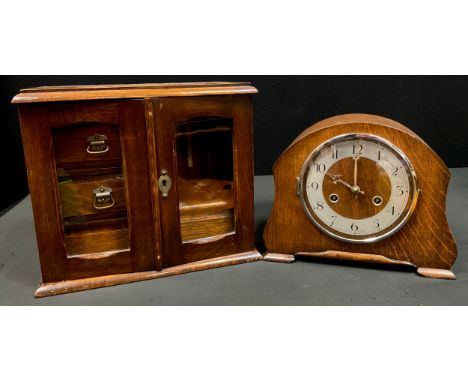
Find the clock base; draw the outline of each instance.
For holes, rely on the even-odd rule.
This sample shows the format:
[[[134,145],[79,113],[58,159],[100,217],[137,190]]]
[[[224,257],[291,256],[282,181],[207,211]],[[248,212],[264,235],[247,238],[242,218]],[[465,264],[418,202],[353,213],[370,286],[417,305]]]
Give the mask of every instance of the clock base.
[[[429,268],[420,267],[418,268],[417,269],[417,273],[422,276],[425,277],[441,279],[453,280],[457,280],[455,275],[452,271],[443,269]]]
[[[296,256],[305,256],[310,257],[332,259],[350,261],[358,261],[367,263],[382,264],[392,264],[403,265],[407,266],[416,267],[416,265],[410,262],[406,261],[392,259],[382,255],[363,253],[346,252],[342,251],[337,251],[329,250],[331,251],[317,252],[302,252],[296,253]]]
[[[361,253],[357,253],[338,251],[324,251],[322,252],[299,252],[294,255],[290,254],[272,253],[268,253],[263,256],[263,261],[283,263],[290,263],[294,261],[296,256],[301,256],[317,258],[322,258],[335,260],[356,261],[377,264],[388,264],[409,266],[416,269],[416,273],[424,277],[442,279],[453,280],[457,279],[455,275],[451,270],[442,269],[419,267],[410,262],[406,261],[391,259],[381,255]]]
[[[284,263],[290,263],[294,262],[295,258],[295,256],[290,254],[270,253],[266,253],[263,257],[263,261],[273,262]]]

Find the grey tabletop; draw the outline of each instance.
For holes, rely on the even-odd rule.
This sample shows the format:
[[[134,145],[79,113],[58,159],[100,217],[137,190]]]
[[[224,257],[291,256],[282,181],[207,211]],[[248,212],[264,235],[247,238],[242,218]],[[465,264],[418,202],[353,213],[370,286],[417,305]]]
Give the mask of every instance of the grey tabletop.
[[[33,294],[40,281],[40,272],[30,198],[25,199],[0,218],[0,305],[468,305],[468,168],[451,169],[452,177],[449,189],[447,208],[448,218],[458,246],[458,258],[452,269],[457,276],[457,281],[437,280],[420,277],[411,271],[378,266],[333,262],[320,262],[302,259],[290,264],[258,262],[192,273],[165,278],[39,299],[34,299]],[[272,207],[274,192],[272,176],[257,176],[255,180],[255,215],[257,231],[257,246],[262,251],[261,233]]]

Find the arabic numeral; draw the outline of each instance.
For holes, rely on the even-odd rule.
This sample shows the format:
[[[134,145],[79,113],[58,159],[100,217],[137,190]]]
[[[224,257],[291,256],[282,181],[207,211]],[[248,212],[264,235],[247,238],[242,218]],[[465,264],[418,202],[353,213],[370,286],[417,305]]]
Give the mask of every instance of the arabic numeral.
[[[394,176],[396,176],[398,174],[399,168],[400,167],[396,167],[392,174]]]
[[[324,163],[316,163],[315,166],[316,172],[319,173],[323,173],[326,169],[326,167]]]
[[[358,155],[362,154],[363,150],[363,146],[360,144],[357,143],[353,145],[353,153],[354,155]]]
[[[392,216],[395,215],[395,206],[392,206],[390,210]]]
[[[334,224],[337,218],[337,216],[333,215],[331,216],[332,220],[332,222],[331,222],[330,226],[331,228]]]
[[[311,185],[312,190],[316,191],[318,190],[319,184],[317,182],[313,182]]]
[[[352,223],[351,226],[351,230],[355,232],[358,231],[359,227],[355,224],[357,223]]]
[[[397,185],[396,187],[398,192],[397,194],[398,196],[402,196],[405,192],[404,187],[400,185]]]
[[[319,201],[319,202],[316,203],[316,209],[320,211],[322,211],[324,208],[323,203]]]
[[[375,228],[379,228],[380,226],[380,219],[373,219],[373,223]]]

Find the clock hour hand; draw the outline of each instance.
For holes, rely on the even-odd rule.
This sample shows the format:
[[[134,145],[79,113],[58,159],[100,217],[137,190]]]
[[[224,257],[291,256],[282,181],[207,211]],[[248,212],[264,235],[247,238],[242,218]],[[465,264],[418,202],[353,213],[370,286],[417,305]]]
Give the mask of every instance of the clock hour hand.
[[[339,174],[334,175],[336,174],[327,173],[327,174],[331,179],[334,184],[340,183],[347,187],[347,188],[352,189],[353,187],[353,186],[346,182],[341,179],[341,175]]]
[[[364,194],[364,191],[360,190],[358,186],[353,186],[346,182],[341,179],[341,175],[338,174],[334,175],[336,174],[327,173],[327,174],[331,179],[334,184],[340,183],[344,185],[344,186],[348,188],[354,193],[359,193]]]

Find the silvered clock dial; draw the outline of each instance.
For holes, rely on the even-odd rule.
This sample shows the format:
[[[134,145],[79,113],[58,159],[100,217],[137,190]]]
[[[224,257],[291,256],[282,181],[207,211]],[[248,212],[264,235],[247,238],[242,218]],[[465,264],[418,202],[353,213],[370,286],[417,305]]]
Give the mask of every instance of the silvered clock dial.
[[[395,233],[407,222],[416,206],[419,192],[414,168],[408,158],[395,146],[381,137],[369,134],[344,134],[326,141],[313,151],[305,162],[298,180],[298,193],[307,216],[324,233],[336,239],[347,242],[368,243],[381,240]]]

